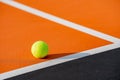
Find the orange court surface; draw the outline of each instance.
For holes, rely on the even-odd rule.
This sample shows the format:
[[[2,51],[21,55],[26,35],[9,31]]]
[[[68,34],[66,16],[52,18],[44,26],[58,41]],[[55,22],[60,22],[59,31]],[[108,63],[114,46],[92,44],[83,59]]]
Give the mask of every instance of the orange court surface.
[[[93,49],[104,46],[108,45],[115,44],[120,41],[119,39],[120,37],[120,1],[118,0],[0,0],[0,73],[2,74],[26,67],[28,67],[35,64],[39,64],[47,61],[52,60],[80,52]],[[49,53],[47,57],[43,59],[37,59],[32,56],[31,51],[31,47],[34,42],[40,40],[44,41],[48,44],[49,48]],[[83,28],[81,27],[85,27],[85,31]],[[45,17],[43,16],[48,16],[49,17]],[[80,25],[81,28],[79,28]],[[106,37],[109,36],[109,38]]]

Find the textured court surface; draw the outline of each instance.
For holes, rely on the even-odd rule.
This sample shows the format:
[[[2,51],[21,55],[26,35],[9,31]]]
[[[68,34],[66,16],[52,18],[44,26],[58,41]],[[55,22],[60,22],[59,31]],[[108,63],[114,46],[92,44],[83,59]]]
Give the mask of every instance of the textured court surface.
[[[55,80],[55,78],[59,80],[65,80],[60,78],[64,77],[66,80],[68,79],[73,80],[71,73],[76,73],[72,76],[77,78],[75,80],[95,80],[109,80],[119,80],[119,72],[115,73],[113,69],[117,70],[119,66],[119,56],[120,50],[115,48],[119,48],[120,42],[120,1],[118,0],[90,0],[58,0],[60,1],[52,0],[46,0],[42,1],[38,0],[0,0],[0,70],[1,76],[0,74],[0,79],[5,79],[11,77],[16,76],[15,78],[11,78],[10,80],[39,80],[48,77],[44,80]],[[42,40],[49,44],[49,54],[47,58],[43,59],[35,59],[31,54],[30,49],[32,44],[38,40]],[[97,76],[91,75],[92,71]],[[95,63],[89,61],[92,60],[96,60]],[[106,68],[102,68],[103,72],[99,66]],[[89,56],[92,54],[96,54],[97,55]],[[115,75],[116,79],[112,79]],[[89,66],[91,68],[86,70]],[[41,77],[37,75],[42,74]],[[111,51],[112,49],[116,49],[116,50]],[[101,77],[102,75],[107,78]],[[95,53],[103,53],[101,54],[97,54]],[[73,60],[77,58],[79,60]],[[54,67],[48,67],[52,65]],[[103,73],[105,69],[105,75]],[[111,72],[106,69],[108,68]],[[108,76],[110,73],[111,77]],[[66,61],[71,61],[70,63]],[[85,56],[88,56],[84,59]],[[85,63],[83,63],[84,61],[85,59]],[[71,67],[67,66],[71,65]],[[59,75],[64,74],[66,75]],[[67,75],[69,76],[64,76]],[[22,75],[18,76],[17,75]]]

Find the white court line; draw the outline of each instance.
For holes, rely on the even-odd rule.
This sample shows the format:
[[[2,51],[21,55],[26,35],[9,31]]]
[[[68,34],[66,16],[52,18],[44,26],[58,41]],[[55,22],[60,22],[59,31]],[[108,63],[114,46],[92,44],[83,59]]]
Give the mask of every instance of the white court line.
[[[15,76],[19,75],[33,71],[44,68],[58,64],[62,63],[76,59],[84,57],[95,54],[99,54],[98,53],[110,50],[117,48],[119,48],[120,46],[120,44],[111,44],[109,45],[108,45],[96,48],[89,50],[88,50],[74,54],[66,56],[60,58],[54,59],[40,63],[36,64],[21,68],[11,71],[0,74],[0,80],[3,79],[9,78]]]
[[[118,38],[116,38],[112,36],[106,34],[92,29],[86,27],[75,23],[69,21],[58,17],[44,12],[31,7],[25,5],[18,2],[17,2],[10,0],[1,0],[1,2],[9,5],[19,9],[30,13],[35,15],[49,20],[60,24],[70,28],[76,29],[77,30],[88,34],[102,39],[115,43],[120,43],[120,39]]]
[[[4,3],[20,9],[33,14],[44,18],[55,22],[66,26],[80,31],[84,32],[97,37],[113,42],[115,43],[113,44],[112,44],[100,47],[94,49],[88,50],[78,53],[63,57],[55,59],[40,63],[24,67],[25,68],[21,68],[11,71],[0,74],[0,78],[1,80],[4,79],[9,78],[13,76],[15,76],[29,72],[40,69],[51,66],[65,62],[76,59],[91,55],[106,51],[120,47],[118,43],[120,40],[117,38],[115,38],[106,34],[102,33],[99,32],[85,27],[71,22],[60,18],[49,14],[38,10],[33,8],[31,8],[22,4],[12,1],[4,0],[2,1],[0,1]]]

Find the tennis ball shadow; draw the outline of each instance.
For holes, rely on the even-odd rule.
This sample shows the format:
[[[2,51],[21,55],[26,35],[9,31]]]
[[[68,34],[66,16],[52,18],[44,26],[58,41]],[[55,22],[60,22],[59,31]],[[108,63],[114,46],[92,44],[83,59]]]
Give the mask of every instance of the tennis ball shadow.
[[[74,54],[78,54],[80,52],[74,52],[70,53],[62,53],[50,54],[43,59],[47,59],[48,60],[57,58],[64,57],[66,58],[65,59],[75,58],[78,57],[78,55],[75,55],[70,57],[66,57],[64,56],[68,56]],[[79,56],[87,56],[89,54],[87,53],[81,53]]]
[[[47,60],[52,59],[53,59],[66,56],[68,55],[75,54],[77,52],[74,52],[70,53],[59,53],[49,54],[45,57],[41,59],[49,59]]]

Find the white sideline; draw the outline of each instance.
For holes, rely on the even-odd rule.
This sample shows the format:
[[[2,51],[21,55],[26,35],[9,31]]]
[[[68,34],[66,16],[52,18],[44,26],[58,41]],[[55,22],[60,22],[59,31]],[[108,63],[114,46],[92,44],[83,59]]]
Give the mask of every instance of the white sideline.
[[[108,45],[96,48],[88,50],[74,54],[62,57],[55,59],[54,59],[40,63],[39,63],[32,65],[21,68],[11,71],[0,74],[0,80],[8,78],[19,75],[29,72],[40,69],[44,68],[58,64],[62,63],[76,59],[84,57],[95,54],[99,54],[98,53],[110,50],[117,48],[119,48],[120,46],[120,44],[112,44]]]
[[[88,34],[102,39],[115,43],[119,43],[120,41],[120,39],[106,34],[92,29],[86,27],[75,23],[69,21],[58,17],[44,12],[31,7],[25,5],[18,2],[17,2],[10,0],[1,0],[1,2],[9,5],[19,9],[30,13],[35,15],[49,20],[60,24],[70,28],[76,29],[77,30]]]

